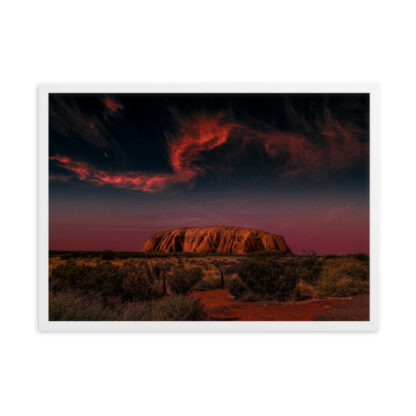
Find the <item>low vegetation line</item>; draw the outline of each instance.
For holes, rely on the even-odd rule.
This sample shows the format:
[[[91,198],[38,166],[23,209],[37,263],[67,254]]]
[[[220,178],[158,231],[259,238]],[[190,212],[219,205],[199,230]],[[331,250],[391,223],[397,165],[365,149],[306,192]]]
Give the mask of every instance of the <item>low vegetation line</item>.
[[[263,301],[294,302],[331,297],[338,298],[369,293],[369,260],[367,255],[359,254],[344,256],[283,256],[275,252],[255,252],[248,255],[187,255],[192,253],[180,253],[157,255],[153,253],[123,253],[106,250],[102,252],[75,252],[54,252],[50,258],[49,299],[50,320],[191,320],[204,320],[210,319],[197,297],[189,296],[191,292],[225,288],[232,297],[243,302]]]

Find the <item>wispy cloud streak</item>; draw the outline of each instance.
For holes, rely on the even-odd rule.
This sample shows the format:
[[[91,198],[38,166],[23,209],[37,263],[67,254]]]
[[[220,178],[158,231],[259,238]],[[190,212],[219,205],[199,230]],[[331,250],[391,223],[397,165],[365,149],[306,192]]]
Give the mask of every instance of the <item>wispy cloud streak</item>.
[[[266,156],[276,163],[276,176],[283,180],[299,176],[322,177],[345,170],[368,157],[368,141],[365,133],[350,123],[343,125],[333,117],[329,111],[325,110],[322,119],[317,121],[314,134],[312,129],[306,129],[309,134],[283,132],[273,128],[254,128],[246,123],[238,122],[225,113],[209,114],[200,113],[190,117],[177,117],[178,130],[174,137],[168,137],[168,157],[171,168],[171,172],[109,171],[97,168],[84,161],[77,161],[61,155],[55,155],[50,157],[57,165],[74,174],[79,180],[101,185],[107,185],[146,192],[158,192],[178,184],[186,184],[191,187],[194,180],[209,168],[203,155],[229,142],[231,138],[241,142],[242,146],[236,147],[233,152],[249,151],[249,145],[261,146]],[[70,122],[78,127],[71,127],[85,131],[89,131],[92,138],[98,143],[106,137],[105,131],[97,121],[86,122],[81,113],[76,108],[69,109],[62,103],[64,112],[71,113]],[[104,102],[110,114],[115,114],[122,109],[122,105],[107,97]],[[62,123],[61,128],[68,129],[68,117],[63,117],[54,121],[58,125]]]

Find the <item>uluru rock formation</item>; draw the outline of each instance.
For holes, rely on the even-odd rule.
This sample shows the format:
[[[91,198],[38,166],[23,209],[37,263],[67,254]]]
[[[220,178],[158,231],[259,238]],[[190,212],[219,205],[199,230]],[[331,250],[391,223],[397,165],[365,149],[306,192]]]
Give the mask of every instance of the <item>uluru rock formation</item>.
[[[142,249],[143,252],[162,252],[166,253],[181,252],[204,253],[217,253],[246,254],[254,251],[267,250],[275,250],[283,254],[291,254],[291,251],[282,236],[254,229],[245,228],[230,226],[208,226],[206,227],[189,227],[176,229],[154,233],[147,240]]]

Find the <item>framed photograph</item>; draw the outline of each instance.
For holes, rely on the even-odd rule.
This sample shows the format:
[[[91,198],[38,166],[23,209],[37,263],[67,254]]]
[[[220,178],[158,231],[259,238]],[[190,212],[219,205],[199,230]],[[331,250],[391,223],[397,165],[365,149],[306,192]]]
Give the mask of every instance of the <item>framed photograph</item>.
[[[48,85],[39,86],[39,329],[49,331],[366,331],[377,329],[378,249],[378,85],[370,84],[232,84]]]

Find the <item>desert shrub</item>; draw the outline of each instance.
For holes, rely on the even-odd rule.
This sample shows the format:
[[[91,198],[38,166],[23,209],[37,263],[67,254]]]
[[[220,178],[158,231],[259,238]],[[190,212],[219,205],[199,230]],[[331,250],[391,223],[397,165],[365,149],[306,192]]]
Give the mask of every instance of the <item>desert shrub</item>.
[[[71,293],[64,292],[53,295],[54,294],[49,294],[49,320],[54,321],[101,321],[114,320],[117,314],[112,310],[108,309],[103,306],[102,302],[96,299],[90,299],[80,296],[74,292]]]
[[[247,256],[250,257],[258,257],[262,258],[267,257],[272,257],[277,258],[282,257],[282,254],[279,252],[275,250],[259,250],[261,251],[256,251],[248,253]]]
[[[338,297],[349,296],[364,293],[368,293],[369,289],[369,273],[368,262],[364,261],[360,261],[355,258],[349,257],[341,257],[337,259],[332,259],[325,261],[320,277],[317,283],[317,288],[319,296],[323,297],[330,296]]]
[[[120,310],[116,320],[121,321],[148,321],[152,320],[152,309],[149,303],[139,302],[126,302]]]
[[[125,294],[130,300],[137,301],[151,301],[163,295],[163,282],[160,269],[147,262],[128,262],[121,267],[122,283],[122,287]]]
[[[273,258],[247,258],[242,260],[239,265],[238,272],[239,279],[247,286],[248,290],[258,297],[269,299],[276,299],[280,301],[284,301],[290,297],[297,283],[296,267],[291,264],[282,263]]]
[[[101,254],[101,258],[104,260],[114,260],[115,257],[115,253],[111,250],[104,250]]]
[[[211,277],[206,277],[198,282],[194,287],[195,290],[199,290],[201,291],[219,289],[221,286],[221,279],[217,277],[215,277],[209,276]]]
[[[83,296],[74,291],[67,291],[49,295],[49,320],[54,321],[150,321],[154,320],[161,321],[177,321],[204,320],[207,316],[203,308],[198,300],[181,296],[175,296],[167,297],[157,300],[153,303],[153,307],[149,303],[141,302],[121,302],[120,300],[111,307],[105,306],[99,298]]]
[[[316,296],[316,292],[315,288],[311,285],[302,280],[299,280],[294,290],[293,295],[294,300],[299,301],[310,299],[314,298]]]
[[[60,291],[66,289],[78,289],[84,281],[88,280],[93,273],[93,267],[86,265],[78,265],[72,261],[68,261],[67,263],[58,265],[52,270],[50,278],[50,284],[56,291]]]
[[[108,262],[102,263],[93,268],[92,272],[87,279],[80,283],[80,287],[81,291],[83,289],[88,292],[99,292],[106,303],[110,296],[120,296],[123,294],[122,277],[120,270],[120,268]]]
[[[65,253],[61,255],[60,258],[62,260],[69,260],[73,258],[73,257],[72,253]]]
[[[297,277],[305,282],[313,284],[318,278],[322,269],[322,261],[318,257],[314,256],[310,256],[308,257],[304,257],[289,263],[287,263],[296,266],[296,271]]]
[[[369,284],[370,283],[352,279],[347,277],[338,278],[332,277],[325,277],[320,283],[318,287],[318,293],[320,297],[342,297],[355,295],[369,292]]]
[[[123,295],[122,281],[119,267],[108,263],[99,264],[95,267],[86,265],[78,265],[72,261],[65,264],[59,265],[52,270],[50,280],[50,289],[54,292],[66,290],[76,290],[85,295],[99,294],[105,302],[111,297]]]
[[[229,288],[229,293],[237,299],[241,299],[248,293],[249,289],[248,288],[241,279],[237,278],[231,280]]]
[[[168,297],[160,298],[151,304],[142,302],[126,302],[117,312],[115,320],[132,321],[194,321],[205,320],[207,316],[199,300],[182,296],[170,296]]]
[[[174,269],[169,279],[169,286],[171,290],[174,294],[181,295],[185,295],[191,292],[191,291],[196,284],[202,280],[203,274],[202,268],[198,267],[193,267],[189,269],[183,269],[182,267],[178,267]]]
[[[198,321],[205,320],[207,316],[202,306],[198,300],[191,297],[179,296],[168,296],[170,297],[165,297],[155,303],[152,309],[151,316],[152,320],[161,321]]]
[[[238,263],[236,262],[231,262],[224,266],[224,270],[223,268],[225,274],[228,275],[236,274],[238,271]]]
[[[365,253],[358,253],[351,255],[354,258],[359,261],[368,262],[369,260],[369,255]]]

